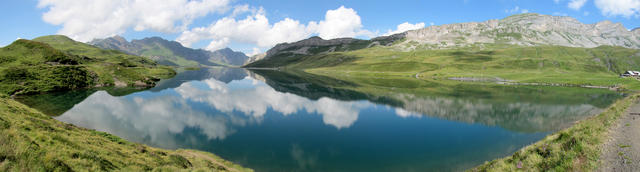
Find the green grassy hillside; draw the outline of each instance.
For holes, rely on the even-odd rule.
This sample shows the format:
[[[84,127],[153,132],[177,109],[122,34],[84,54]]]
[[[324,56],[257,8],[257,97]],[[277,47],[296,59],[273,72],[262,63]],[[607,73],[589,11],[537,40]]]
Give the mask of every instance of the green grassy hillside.
[[[158,65],[154,62],[142,57],[129,55],[116,51],[104,50],[82,43],[74,41],[64,36],[46,36],[30,40],[18,40],[11,44],[0,49],[0,91],[5,94],[13,95],[38,93],[69,90],[81,88],[120,85],[152,86],[158,79],[175,75],[174,69]]]
[[[630,49],[619,47],[603,46],[595,48],[577,48],[557,46],[544,46],[528,47],[509,45],[488,45],[484,44],[472,47],[453,49],[437,50],[421,49],[409,51],[401,51],[399,47],[376,47],[346,52],[338,52],[301,57],[295,60],[288,61],[282,68],[307,71],[313,73],[338,77],[351,75],[376,77],[401,76],[417,77],[423,79],[444,79],[451,78],[495,80],[506,80],[510,82],[606,86],[619,86],[636,89],[640,88],[637,80],[630,78],[620,78],[619,74],[627,70],[640,70],[640,50]]]
[[[30,40],[18,40],[8,46],[0,48],[0,171],[151,171],[178,171],[182,170],[221,171],[251,171],[209,153],[192,150],[167,150],[149,147],[141,144],[132,143],[107,133],[84,129],[60,122],[44,114],[57,114],[74,105],[65,103],[62,108],[49,108],[56,100],[38,106],[44,113],[24,105],[14,100],[8,96],[70,90],[103,86],[120,85],[152,86],[161,78],[175,76],[175,71],[142,57],[129,55],[116,51],[104,50],[60,36],[46,36]],[[90,94],[93,90],[83,90],[65,97],[80,100]],[[117,94],[127,94],[132,89],[122,88],[120,89],[108,89]]]
[[[116,170],[129,171],[145,171],[154,170],[167,171],[190,170],[217,171],[251,171],[240,166],[224,160],[212,154],[193,150],[167,150],[154,148],[139,144],[132,143],[107,133],[79,128],[72,125],[63,123],[6,97],[0,97],[0,171],[112,171]]]

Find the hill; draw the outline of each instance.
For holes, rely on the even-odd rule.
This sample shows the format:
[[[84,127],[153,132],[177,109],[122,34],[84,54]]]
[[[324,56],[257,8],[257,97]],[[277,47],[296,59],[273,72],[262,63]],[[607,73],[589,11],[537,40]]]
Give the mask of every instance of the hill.
[[[406,39],[401,44],[418,43],[419,46],[413,46],[409,48],[418,48],[422,47],[435,48],[465,47],[474,44],[482,43],[497,44],[505,44],[531,46],[544,45],[554,45],[570,47],[575,47],[592,48],[605,45],[612,46],[617,46],[636,49],[640,48],[640,35],[628,30],[620,23],[614,23],[610,21],[603,21],[592,24],[585,24],[572,17],[560,16],[553,16],[530,13],[510,16],[500,20],[490,20],[482,22],[476,22],[433,26],[421,29],[409,31],[402,33]]]
[[[636,29],[629,31],[622,24],[604,21],[593,24],[584,24],[574,18],[561,16],[553,16],[531,13],[514,15],[500,20],[491,20],[480,22],[461,23],[427,27],[422,29],[413,30],[393,35],[374,38],[370,40],[362,40],[350,38],[342,38],[330,40],[324,40],[318,37],[314,37],[297,42],[280,44],[269,50],[263,60],[254,59],[252,63],[245,65],[249,67],[277,67],[284,66],[290,61],[294,61],[300,57],[335,52],[356,50],[376,46],[387,46],[394,47],[401,51],[408,51],[430,49],[450,49],[476,47],[481,48],[486,44],[490,46],[495,44],[504,45],[531,46],[551,45],[569,47],[593,48],[601,46],[618,46],[626,48],[640,49],[640,30]]]
[[[118,50],[129,54],[142,56],[150,58],[161,64],[176,66],[197,66],[201,65],[212,66],[228,65],[235,66],[241,66],[248,58],[244,53],[234,51],[228,48],[223,49],[212,52],[200,49],[193,49],[182,46],[180,43],[163,39],[159,37],[152,37],[139,40],[133,40],[130,42],[119,36],[114,36],[114,37],[103,39],[97,39],[89,43],[91,44],[104,49]]]
[[[388,36],[380,37],[369,40],[364,40],[352,38],[342,38],[326,40],[316,36],[307,39],[292,43],[281,43],[272,48],[265,53],[252,57],[247,61],[250,62],[244,66],[248,67],[265,67],[269,68],[285,66],[291,62],[298,60],[301,57],[312,55],[323,54],[334,52],[341,52],[357,50],[371,47],[379,45],[389,46],[392,43],[403,38],[396,35],[392,36]]]
[[[2,93],[10,95],[39,93],[55,91],[62,91],[83,88],[110,86],[139,86],[144,87],[153,86],[159,79],[175,75],[174,71],[170,68],[159,65],[152,61],[143,57],[130,55],[111,50],[103,50],[93,46],[78,42],[64,36],[42,36],[33,40],[18,40],[7,46],[0,49],[0,89]]]
[[[183,170],[250,171],[230,162],[224,160],[210,153],[192,150],[164,150],[130,142],[108,133],[85,129],[61,122],[54,119],[4,96],[0,96],[0,171],[130,171],[172,171]]]
[[[244,66],[254,68],[276,68],[294,70],[304,70],[312,73],[337,77],[352,75],[380,77],[385,76],[407,76],[425,79],[452,79],[468,81],[498,81],[510,84],[531,84],[582,85],[617,87],[640,87],[633,79],[617,77],[625,70],[640,70],[640,36],[638,30],[630,31],[620,25],[605,21],[594,24],[583,24],[572,18],[532,14],[521,14],[502,19],[476,23],[464,23],[430,27],[406,32],[394,35],[366,40],[346,38],[326,40],[316,37],[292,43],[280,44],[268,51],[266,57]]]

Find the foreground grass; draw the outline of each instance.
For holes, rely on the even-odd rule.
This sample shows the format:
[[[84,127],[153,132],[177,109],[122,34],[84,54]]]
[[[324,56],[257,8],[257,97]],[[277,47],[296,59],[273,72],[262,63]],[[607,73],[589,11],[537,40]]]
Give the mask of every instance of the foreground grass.
[[[192,150],[167,150],[149,147],[141,144],[132,143],[107,133],[84,129],[60,122],[31,108],[25,106],[3,95],[0,99],[0,171],[142,171],[153,170],[168,171],[191,170],[216,171],[251,171],[240,166],[224,160],[210,153]]]
[[[640,97],[640,95],[637,94],[618,101],[612,105],[602,113],[598,115],[584,120],[569,128],[548,136],[544,139],[536,143],[521,149],[510,156],[501,159],[493,160],[471,170],[472,171],[576,171],[591,171],[596,169],[601,152],[600,147],[604,142],[608,128],[617,120],[632,103]]]

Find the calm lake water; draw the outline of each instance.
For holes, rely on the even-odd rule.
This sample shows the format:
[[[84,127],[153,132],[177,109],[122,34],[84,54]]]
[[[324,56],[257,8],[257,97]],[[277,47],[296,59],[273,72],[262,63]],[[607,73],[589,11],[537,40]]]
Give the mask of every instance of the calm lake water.
[[[412,79],[401,80],[365,79],[347,81],[305,74],[292,74],[273,71],[259,71],[251,72],[241,69],[214,68],[183,72],[171,79],[162,81],[154,88],[145,91],[129,90],[102,91],[90,90],[32,96],[20,100],[26,104],[46,112],[59,120],[87,128],[108,132],[132,141],[169,149],[184,148],[208,151],[227,159],[258,171],[458,171],[473,167],[487,161],[508,155],[524,146],[541,139],[550,133],[569,126],[576,121],[597,113],[617,99],[623,98],[624,94],[600,89],[567,88],[557,87],[521,87],[471,84],[445,85]]]

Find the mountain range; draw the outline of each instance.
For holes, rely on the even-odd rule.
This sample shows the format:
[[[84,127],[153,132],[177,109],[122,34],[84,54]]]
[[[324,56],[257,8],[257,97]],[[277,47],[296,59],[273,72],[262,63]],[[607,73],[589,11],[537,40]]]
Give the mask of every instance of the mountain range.
[[[450,49],[476,47],[482,48],[487,45],[503,45],[530,46],[551,45],[556,46],[590,48],[601,46],[617,46],[634,49],[640,49],[640,29],[627,30],[622,24],[609,21],[603,21],[592,24],[585,24],[572,17],[546,15],[531,13],[510,16],[499,20],[495,19],[482,22],[459,23],[428,27],[387,36],[378,37],[370,40],[363,40],[351,38],[344,38],[325,40],[319,37],[313,37],[293,43],[286,43],[278,44],[267,52],[264,57],[251,59],[247,67],[276,67],[285,65],[304,56],[362,49],[380,45],[392,47],[404,52],[416,50],[433,49]]]
[[[90,44],[101,48],[121,51],[129,54],[147,57],[161,64],[176,66],[198,66],[202,65],[209,66],[242,66],[248,58],[244,53],[234,51],[228,48],[218,50],[213,52],[201,49],[193,49],[182,46],[181,44],[175,41],[170,41],[157,37],[143,38],[145,39],[128,41],[122,37],[118,36],[114,36],[106,39],[97,39],[90,42]]]

